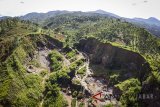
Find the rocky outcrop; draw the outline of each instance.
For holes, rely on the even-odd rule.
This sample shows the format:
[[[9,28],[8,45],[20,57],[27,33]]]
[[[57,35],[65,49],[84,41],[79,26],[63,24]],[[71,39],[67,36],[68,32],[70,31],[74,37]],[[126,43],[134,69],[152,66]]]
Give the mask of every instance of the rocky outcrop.
[[[45,35],[38,38],[39,39],[35,38],[37,39],[36,44],[37,47],[40,48],[46,48],[51,49],[58,48],[56,49],[61,48],[63,47],[63,43],[58,40],[51,37],[47,35]],[[33,38],[33,37],[32,36],[32,38]]]
[[[140,54],[124,49],[114,46],[108,43],[102,43],[97,40],[93,38],[89,38],[87,39],[83,39],[77,44],[75,44],[76,48],[80,51],[87,53],[90,59],[90,62],[93,64],[97,64],[102,65],[108,69],[114,70],[118,69],[123,69],[123,70],[131,72],[132,71],[136,71],[138,75],[136,75],[140,77],[140,78],[145,76],[144,74],[150,71],[150,69],[149,65],[146,61]],[[126,75],[130,75],[132,74],[127,74],[126,72]]]

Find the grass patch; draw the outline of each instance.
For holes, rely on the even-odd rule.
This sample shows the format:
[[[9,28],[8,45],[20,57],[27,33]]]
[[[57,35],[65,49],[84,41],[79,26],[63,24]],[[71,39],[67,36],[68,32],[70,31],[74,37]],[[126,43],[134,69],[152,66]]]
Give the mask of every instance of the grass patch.
[[[71,51],[66,54],[66,58],[69,59],[75,56],[76,55],[76,51],[74,50]]]
[[[57,50],[53,50],[49,55],[49,56],[51,63],[51,70],[53,71],[57,71],[61,69],[62,67],[62,59],[63,61],[62,56]]]
[[[76,107],[76,99],[73,99],[71,102],[71,107]]]
[[[86,71],[86,67],[83,67],[77,71],[77,75],[78,74],[84,75]]]

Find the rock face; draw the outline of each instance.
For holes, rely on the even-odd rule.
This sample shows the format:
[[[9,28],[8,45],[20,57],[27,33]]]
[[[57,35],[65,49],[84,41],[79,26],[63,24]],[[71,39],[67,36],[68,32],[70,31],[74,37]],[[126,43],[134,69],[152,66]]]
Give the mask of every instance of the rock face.
[[[38,48],[43,48],[41,49],[46,48],[51,49],[58,48],[62,48],[63,47],[63,43],[59,41],[58,40],[48,36],[49,35],[44,35],[43,39],[42,37],[37,39],[40,39],[38,40],[37,40],[36,44]]]
[[[137,53],[127,50],[117,47],[110,45],[112,44],[106,43],[102,43],[97,40],[93,38],[89,38],[87,39],[83,39],[77,44],[75,44],[75,45],[79,51],[81,51],[87,53],[89,57],[92,64],[98,64],[102,65],[107,68],[112,70],[113,69],[122,69],[128,71],[134,71],[139,72],[140,70],[141,74],[143,71],[143,74],[142,74],[138,76],[143,76],[143,75],[146,71],[146,73],[151,70],[150,69],[149,65],[141,55]]]

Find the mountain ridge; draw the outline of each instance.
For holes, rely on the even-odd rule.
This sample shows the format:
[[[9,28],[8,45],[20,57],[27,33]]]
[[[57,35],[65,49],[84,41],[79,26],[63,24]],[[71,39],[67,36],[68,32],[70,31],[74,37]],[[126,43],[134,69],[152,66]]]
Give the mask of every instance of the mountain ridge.
[[[116,18],[128,19],[138,21],[142,21],[146,23],[154,22],[154,24],[157,23],[159,23],[156,25],[160,26],[160,20],[154,17],[144,18],[137,17],[133,18],[129,18],[117,15],[113,13],[109,12],[99,9],[98,10],[92,11],[87,11],[83,13],[96,13],[106,15],[112,16]],[[28,13],[24,15],[20,16],[17,16],[25,20],[29,19],[29,17],[36,17],[36,18],[41,16],[44,15],[48,16],[49,17],[47,18],[52,17],[57,14],[57,15],[62,14],[77,12],[84,12],[82,11],[75,11],[61,10],[53,10],[55,11],[41,12],[34,12]],[[0,17],[11,17],[9,16],[4,16],[0,15]]]
[[[78,13],[76,12],[91,14],[95,14],[93,13],[98,14],[104,16],[115,18],[129,22],[136,25],[137,26],[144,28],[148,31],[154,35],[158,37],[160,37],[160,20],[156,19],[158,18],[151,17],[147,19],[141,18],[128,18],[122,17],[112,13],[104,11],[105,10],[100,10],[92,11],[85,12],[77,11],[70,11],[62,10],[50,11],[46,13],[36,13],[38,12],[34,13],[35,12],[27,14],[23,16],[20,16],[20,19],[25,20],[29,20],[36,23],[42,24],[44,21],[45,20],[56,16],[59,15],[70,13]]]
[[[121,18],[121,17],[113,13],[107,12],[103,10],[99,9],[100,10],[92,11],[87,11],[89,12],[94,13],[105,14],[103,15],[107,14],[116,18]]]
[[[142,20],[147,23],[147,21],[154,21],[159,23],[159,27],[160,25],[160,20],[157,18],[150,16],[152,17],[147,18],[143,18],[137,17],[133,18],[129,18],[117,15],[113,13],[109,12],[99,9],[100,10],[93,11],[89,11],[92,12],[102,14],[106,14],[111,15],[117,18],[131,19],[136,20]]]

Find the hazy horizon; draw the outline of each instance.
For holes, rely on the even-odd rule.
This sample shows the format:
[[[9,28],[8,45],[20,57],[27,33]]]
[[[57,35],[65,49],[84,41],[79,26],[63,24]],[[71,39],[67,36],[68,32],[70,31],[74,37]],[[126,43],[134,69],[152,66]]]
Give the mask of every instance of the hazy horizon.
[[[147,19],[151,17],[154,17],[160,20],[160,15],[158,11],[159,6],[160,2],[159,0],[118,0],[120,1],[114,0],[80,0],[82,1],[74,0],[40,0],[42,1],[36,0],[0,0],[0,16],[12,16],[12,17],[16,16],[20,16],[33,12],[41,13],[45,13],[51,11],[59,10],[74,11],[80,11],[85,12],[99,10],[103,10],[107,12],[115,14],[122,17],[131,18],[143,18]]]

